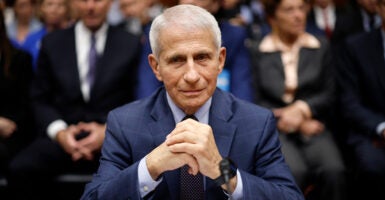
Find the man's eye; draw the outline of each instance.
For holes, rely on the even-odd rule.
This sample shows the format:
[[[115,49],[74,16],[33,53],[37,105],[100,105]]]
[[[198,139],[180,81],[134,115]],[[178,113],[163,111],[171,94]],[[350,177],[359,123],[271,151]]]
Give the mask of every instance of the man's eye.
[[[202,54],[197,56],[196,55],[195,59],[200,61],[208,59],[210,57],[206,54]]]
[[[182,62],[185,60],[183,58],[179,57],[173,57],[175,58],[171,58],[170,61],[172,63],[177,63]]]

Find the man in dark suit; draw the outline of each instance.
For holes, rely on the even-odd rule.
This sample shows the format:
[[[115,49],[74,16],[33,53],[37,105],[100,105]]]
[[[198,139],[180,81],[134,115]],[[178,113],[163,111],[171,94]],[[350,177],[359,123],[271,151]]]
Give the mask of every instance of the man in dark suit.
[[[356,0],[356,3],[354,3],[351,10],[344,15],[337,21],[336,20],[335,28],[333,33],[333,37],[331,39],[333,44],[338,44],[344,41],[347,37],[364,32],[368,32],[380,26],[381,22],[380,16],[376,14],[375,4],[375,0]]]
[[[215,18],[204,9],[191,5],[180,5],[168,9],[153,21],[150,32],[150,40],[153,53],[148,56],[150,65],[157,79],[164,83],[164,87],[159,88],[151,97],[123,106],[111,112],[108,118],[106,137],[103,146],[99,169],[92,182],[87,185],[82,199],[189,199],[185,195],[203,194],[205,199],[228,199],[228,193],[235,199],[303,199],[302,194],[296,186],[282,155],[274,118],[270,111],[237,98],[216,88],[216,80],[225,63],[226,49],[221,46],[221,34]],[[228,186],[221,175],[219,164],[226,157],[230,158],[229,169],[226,176],[229,180]],[[192,179],[203,178],[198,181],[186,181],[186,176]],[[186,115],[196,119],[182,120]],[[191,199],[204,199],[195,196]],[[186,182],[188,191],[184,191]]]
[[[345,51],[341,52],[339,63],[339,85],[341,89],[340,96],[341,113],[345,121],[345,128],[348,132],[347,143],[352,145],[358,180],[357,191],[362,196],[356,195],[360,199],[385,199],[384,187],[385,183],[385,88],[385,80],[383,76],[385,73],[385,59],[384,55],[385,43],[385,0],[376,0],[377,4],[377,10],[383,21],[381,29],[376,30],[349,38],[346,42]]]
[[[248,49],[245,44],[247,37],[248,39],[247,30],[243,27],[235,26],[224,20],[219,20],[218,22],[222,33],[223,45],[228,49],[226,62],[223,71],[219,76],[218,87],[222,89],[230,92],[239,98],[252,102],[254,97],[251,82],[251,58]],[[137,99],[147,97],[155,91],[162,83],[155,78],[147,61],[147,56],[151,51],[148,39],[148,27],[145,28],[146,39],[144,43],[142,57],[138,72],[138,82]],[[217,13],[220,7],[220,0],[209,0],[205,1],[197,0],[178,0],[179,4],[190,4],[202,7],[214,15]]]
[[[46,194],[51,183],[52,176],[69,171],[92,173],[96,168],[100,150],[105,135],[105,122],[109,111],[134,99],[135,76],[140,40],[136,37],[116,28],[107,25],[106,16],[112,0],[76,0],[75,5],[80,19],[73,27],[47,35],[42,42],[37,72],[31,91],[38,129],[43,135],[18,155],[11,163],[11,175],[9,179],[10,186],[17,194],[24,195],[30,199],[42,199],[46,197],[34,196]]]

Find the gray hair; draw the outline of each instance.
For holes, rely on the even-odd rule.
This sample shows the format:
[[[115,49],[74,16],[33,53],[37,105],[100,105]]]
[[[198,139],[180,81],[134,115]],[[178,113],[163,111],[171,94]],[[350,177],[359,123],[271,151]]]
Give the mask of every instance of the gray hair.
[[[171,29],[176,26],[181,27],[188,30],[206,30],[211,32],[214,40],[214,45],[217,47],[218,53],[221,46],[221,32],[219,28],[218,23],[214,17],[214,16],[204,9],[197,6],[191,5],[178,5],[167,9],[160,15],[156,17],[152,23],[149,35],[150,43],[152,51],[156,58],[158,58],[161,51],[161,48],[159,42],[159,36],[161,31],[168,28]]]

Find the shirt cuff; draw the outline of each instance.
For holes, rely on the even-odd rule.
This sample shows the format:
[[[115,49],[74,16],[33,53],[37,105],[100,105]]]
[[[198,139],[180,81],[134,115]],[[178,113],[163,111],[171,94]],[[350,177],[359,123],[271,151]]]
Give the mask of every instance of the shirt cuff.
[[[383,138],[384,136],[382,134],[385,128],[385,122],[380,123],[377,127],[376,130],[376,131],[379,136]]]
[[[51,138],[53,140],[57,139],[56,138],[57,133],[62,130],[66,129],[68,126],[66,122],[60,119],[58,120],[56,120],[49,124],[49,126],[47,128],[47,133],[50,139]]]
[[[310,119],[312,117],[312,113],[310,107],[306,102],[301,100],[297,100],[295,103],[296,107],[298,107],[301,111],[305,117],[306,119]]]
[[[141,159],[138,168],[138,179],[141,197],[144,198],[144,197],[155,189],[163,179],[162,177],[158,179],[160,180],[155,181],[153,180],[148,170],[146,163],[145,157]]]
[[[237,172],[237,184],[235,190],[234,189],[233,193],[231,197],[233,197],[230,199],[235,200],[239,200],[243,199],[243,184],[240,172],[239,171],[238,169]],[[229,197],[230,195],[224,190],[222,191]]]

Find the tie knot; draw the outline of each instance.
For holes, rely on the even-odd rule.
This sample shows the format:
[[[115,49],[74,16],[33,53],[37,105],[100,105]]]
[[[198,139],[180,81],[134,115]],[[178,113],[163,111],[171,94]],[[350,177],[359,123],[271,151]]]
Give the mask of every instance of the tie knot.
[[[196,121],[198,121],[198,119],[194,116],[196,115],[187,115],[181,120],[183,121],[187,119],[192,119]]]

